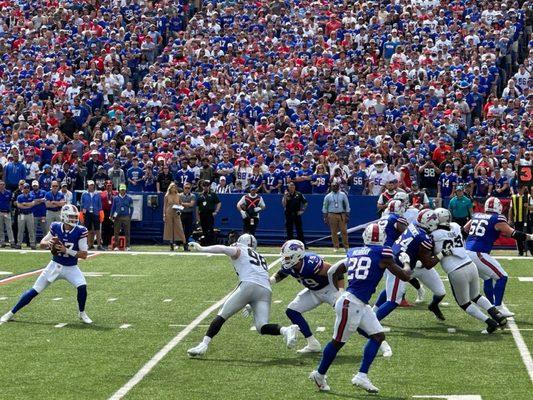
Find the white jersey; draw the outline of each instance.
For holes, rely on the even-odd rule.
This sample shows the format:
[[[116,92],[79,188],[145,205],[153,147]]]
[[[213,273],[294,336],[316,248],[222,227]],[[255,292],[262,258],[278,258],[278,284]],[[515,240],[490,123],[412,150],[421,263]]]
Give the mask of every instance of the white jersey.
[[[381,194],[383,186],[384,186],[387,181],[388,176],[388,172],[387,171],[383,171],[379,172],[377,170],[373,170],[375,171],[372,171],[369,177],[369,181],[375,186],[373,186],[371,195],[375,196],[379,196]]]
[[[407,220],[408,224],[411,224],[416,222],[419,212],[419,210],[413,207],[411,207],[407,209],[404,214],[404,218]]]
[[[451,248],[453,253],[452,255],[443,257],[440,262],[444,271],[448,274],[457,269],[472,261],[466,251],[461,233],[461,227],[456,223],[450,223],[450,230],[438,229],[431,234],[434,241],[434,251],[436,255],[444,248]]]
[[[240,254],[238,258],[232,260],[235,270],[241,282],[252,282],[271,290],[267,263],[263,256],[262,256],[253,249],[243,245],[237,244],[236,247],[240,250]]]

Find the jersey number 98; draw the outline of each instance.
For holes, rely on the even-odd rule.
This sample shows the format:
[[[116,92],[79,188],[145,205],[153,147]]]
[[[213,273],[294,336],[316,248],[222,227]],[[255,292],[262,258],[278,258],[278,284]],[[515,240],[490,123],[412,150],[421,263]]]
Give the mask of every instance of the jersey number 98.
[[[250,258],[250,263],[253,265],[263,268],[264,270],[268,270],[268,267],[266,261],[263,256],[259,254],[253,250],[249,248],[248,249],[248,254]]]

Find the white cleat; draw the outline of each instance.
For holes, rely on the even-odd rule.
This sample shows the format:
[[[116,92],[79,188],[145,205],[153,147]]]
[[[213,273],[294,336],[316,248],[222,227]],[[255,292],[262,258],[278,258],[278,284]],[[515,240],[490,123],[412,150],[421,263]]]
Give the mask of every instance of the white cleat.
[[[285,328],[283,336],[284,336],[287,348],[291,349],[295,347],[297,343],[297,335],[299,331],[299,329],[297,325],[292,325],[288,327]]]
[[[507,318],[508,317],[512,317],[516,314],[512,312],[505,306],[503,305],[500,306],[497,306],[498,311],[499,311],[502,316]]]
[[[14,314],[10,311],[9,311],[0,318],[0,324],[6,323],[12,319]]]
[[[318,388],[319,391],[327,392],[331,390],[326,380],[327,376],[319,374],[318,371],[315,370],[310,373],[309,378],[309,379],[315,383]]]
[[[320,353],[322,350],[320,343],[318,341],[314,341],[312,342],[307,344],[306,346],[299,350],[297,350],[297,353],[301,354],[314,353]]]
[[[392,357],[393,354],[391,346],[389,345],[387,341],[383,341],[380,346],[379,350],[382,352],[382,356],[388,358]]]
[[[360,387],[366,390],[367,392],[372,393],[378,393],[379,389],[373,385],[367,376],[359,373],[355,375],[354,375],[351,381],[353,385]]]
[[[81,319],[83,323],[88,324],[92,324],[93,322],[88,316],[86,313],[87,312],[80,312],[79,314],[79,318]]]
[[[424,301],[425,293],[426,292],[424,287],[421,284],[420,289],[417,289],[417,296],[415,302],[416,303],[421,303]]]
[[[197,345],[197,346],[187,350],[187,353],[189,357],[194,358],[203,356],[207,351],[208,347],[209,346],[202,342],[201,343]]]

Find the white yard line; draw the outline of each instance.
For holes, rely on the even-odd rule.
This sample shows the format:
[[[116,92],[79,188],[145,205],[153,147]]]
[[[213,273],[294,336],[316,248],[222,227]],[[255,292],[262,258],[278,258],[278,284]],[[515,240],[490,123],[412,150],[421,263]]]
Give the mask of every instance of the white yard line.
[[[518,280],[521,282],[533,282],[533,277],[518,277]]]
[[[205,310],[199,315],[188,325],[181,331],[150,359],[129,381],[110,397],[109,400],[120,400],[134,388],[138,383],[142,381],[147,374],[172,350],[194,329],[215,310],[219,308],[223,304],[230,294],[228,294],[217,302]],[[279,263],[282,259],[278,259],[269,265],[268,269],[270,269]]]
[[[507,324],[511,332],[523,362],[529,375],[531,381],[533,384],[533,360],[530,352],[525,342],[515,321],[513,317],[509,317],[511,318],[507,318],[508,323]]]
[[[123,325],[119,326],[119,329],[127,329],[131,327],[131,324],[121,324]]]
[[[62,328],[68,325],[67,323],[60,323],[54,326],[56,328]]]

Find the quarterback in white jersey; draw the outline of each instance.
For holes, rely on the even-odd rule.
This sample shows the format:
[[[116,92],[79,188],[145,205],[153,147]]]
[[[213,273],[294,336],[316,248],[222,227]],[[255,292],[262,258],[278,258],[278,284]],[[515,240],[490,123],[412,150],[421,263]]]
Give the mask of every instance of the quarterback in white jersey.
[[[257,243],[255,237],[249,234],[244,234],[239,237],[234,245],[230,246],[219,245],[204,247],[197,243],[190,243],[191,249],[212,254],[224,254],[231,258],[234,267],[239,279],[239,284],[223,305],[209,327],[201,343],[187,351],[190,357],[199,357],[205,354],[211,340],[219,331],[228,318],[249,305],[253,314],[257,332],[263,335],[283,335],[288,348],[293,348],[296,344],[297,326],[282,327],[277,324],[269,323],[271,300],[271,290],[267,264],[264,258],[256,251]]]
[[[472,261],[465,249],[461,231],[462,229],[457,223],[451,222],[451,214],[447,209],[439,208],[435,210],[438,218],[438,229],[431,233],[434,243],[434,253],[438,254],[444,249],[451,250],[451,254],[443,257],[440,261],[443,270],[447,273],[455,300],[458,304],[466,313],[479,320],[487,324],[486,333],[493,333],[499,326],[503,327],[506,323],[506,319],[502,316],[494,305],[485,297],[480,294],[479,285],[479,278],[476,266]],[[490,317],[483,313],[480,309],[481,308],[487,311]]]

